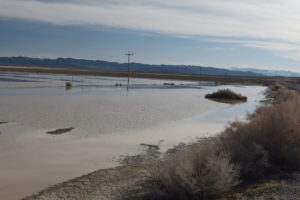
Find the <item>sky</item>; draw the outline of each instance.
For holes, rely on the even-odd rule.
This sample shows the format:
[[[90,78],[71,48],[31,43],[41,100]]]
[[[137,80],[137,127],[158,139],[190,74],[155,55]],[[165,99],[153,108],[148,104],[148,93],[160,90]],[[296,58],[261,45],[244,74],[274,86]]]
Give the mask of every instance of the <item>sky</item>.
[[[124,53],[130,49],[134,53],[132,61],[151,64],[177,64],[210,66],[224,68],[234,67],[283,70],[300,72],[300,1],[295,0],[144,0],[0,0],[0,56],[26,56],[44,58],[66,57],[123,62],[128,61]]]

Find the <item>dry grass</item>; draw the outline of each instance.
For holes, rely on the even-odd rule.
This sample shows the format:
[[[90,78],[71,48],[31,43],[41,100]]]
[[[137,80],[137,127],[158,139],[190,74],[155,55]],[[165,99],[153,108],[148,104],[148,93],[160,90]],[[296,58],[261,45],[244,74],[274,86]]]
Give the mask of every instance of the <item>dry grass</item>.
[[[211,94],[207,94],[206,93],[205,98],[214,99],[220,99],[235,100],[246,101],[247,99],[247,97],[240,94],[238,94],[234,92],[229,89],[224,89],[222,90],[218,90],[218,91]]]
[[[221,150],[231,154],[233,163],[239,163],[241,167],[241,176],[245,179],[252,178],[256,178],[263,175],[266,169],[276,169],[295,170],[300,168],[300,97],[295,93],[281,88],[272,106],[266,105],[257,109],[254,114],[248,116],[248,122],[234,122],[222,133],[218,140],[223,149]]]
[[[227,193],[221,198],[218,200],[240,200],[259,199],[265,199],[264,197],[268,197],[266,199],[283,199],[276,195],[276,191],[281,190],[283,189],[284,183],[280,181],[271,180],[262,183],[254,184],[247,186],[249,187],[244,187],[236,191]]]
[[[296,91],[287,89],[281,85],[277,83],[276,84],[271,87],[270,86],[270,90],[267,94],[266,97],[272,100],[273,105],[274,104],[278,103],[292,99],[298,98],[297,97],[298,95]]]
[[[70,82],[66,82],[65,85],[65,87],[70,87],[68,88],[72,87],[72,83]]]
[[[163,83],[164,86],[174,86],[176,84],[172,83]]]
[[[238,183],[238,173],[239,171],[237,166],[229,162],[230,156],[224,153],[220,153],[215,147],[216,146],[206,142],[206,143],[200,143],[194,144],[184,151],[178,152],[156,166],[152,172],[153,177],[160,185],[163,191],[169,194],[173,194],[168,199],[195,199],[216,196],[226,191]]]
[[[65,90],[68,91],[72,89],[72,84],[73,83],[67,82],[65,86]]]
[[[264,104],[260,107],[252,114],[248,116],[248,120],[244,122],[237,121],[229,125],[218,137],[194,144],[187,147],[180,151],[173,154],[165,160],[158,163],[152,171],[152,176],[155,186],[152,192],[156,194],[160,194],[164,193],[163,198],[156,197],[151,199],[205,199],[220,195],[238,183],[238,177],[243,182],[251,180],[259,180],[265,176],[266,171],[295,170],[300,169],[300,96],[295,93],[284,88],[276,86],[272,103]]]
[[[115,83],[116,88],[117,87],[120,87],[124,85],[121,83]]]

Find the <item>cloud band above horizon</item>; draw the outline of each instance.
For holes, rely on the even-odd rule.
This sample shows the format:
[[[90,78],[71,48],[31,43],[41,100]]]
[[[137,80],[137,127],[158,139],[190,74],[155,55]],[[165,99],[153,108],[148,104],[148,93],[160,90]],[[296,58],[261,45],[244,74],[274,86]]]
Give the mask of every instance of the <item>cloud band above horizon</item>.
[[[60,25],[98,25],[125,29],[163,34],[178,37],[186,37],[195,39],[208,38],[212,41],[230,43],[245,47],[265,49],[270,51],[279,56],[291,59],[300,60],[300,27],[298,24],[300,20],[300,2],[293,0],[275,0],[263,1],[255,0],[251,1],[241,0],[211,0],[207,1],[191,0],[186,1],[180,0],[167,0],[163,1],[153,0],[130,0],[125,2],[121,0],[100,0],[96,1],[86,0],[77,0],[73,1],[67,0],[60,1],[56,0],[0,0],[0,17],[37,21]]]

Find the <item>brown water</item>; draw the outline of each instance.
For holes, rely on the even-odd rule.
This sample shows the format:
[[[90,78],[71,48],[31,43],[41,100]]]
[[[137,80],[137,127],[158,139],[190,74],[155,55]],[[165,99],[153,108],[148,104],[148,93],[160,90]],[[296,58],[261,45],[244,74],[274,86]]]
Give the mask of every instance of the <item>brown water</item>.
[[[162,152],[180,142],[191,142],[197,137],[206,137],[219,133],[229,121],[236,118],[243,119],[247,112],[251,112],[263,97],[264,87],[252,86],[205,86],[196,82],[186,82],[176,81],[174,86],[163,86],[163,83],[172,81],[133,79],[131,87],[114,87],[115,82],[126,84],[126,79],[118,78],[78,77],[47,75],[42,76],[32,75],[17,75],[5,74],[0,77],[0,121],[10,122],[5,124],[0,124],[0,199],[18,199],[36,192],[53,184],[73,178],[98,169],[117,166],[116,158],[121,155],[132,155],[144,150],[140,143],[157,144],[162,140],[161,147]],[[221,88],[229,88],[248,96],[248,103],[233,105],[215,102],[205,99],[204,95]],[[70,128],[75,128],[70,132],[59,135],[50,135],[46,132],[62,128]],[[63,86],[66,80],[77,80],[79,84],[67,92]]]

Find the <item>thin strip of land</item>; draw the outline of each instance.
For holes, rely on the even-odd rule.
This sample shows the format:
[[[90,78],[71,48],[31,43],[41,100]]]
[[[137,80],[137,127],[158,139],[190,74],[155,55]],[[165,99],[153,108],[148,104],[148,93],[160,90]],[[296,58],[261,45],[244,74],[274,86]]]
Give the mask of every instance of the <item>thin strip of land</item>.
[[[277,81],[281,81],[290,82],[290,84],[300,83],[300,78],[292,78],[270,77],[264,77],[230,76],[224,76],[202,75],[193,75],[177,74],[149,73],[131,72],[129,77],[138,78],[165,79],[172,80],[179,80],[202,81],[211,81],[216,82],[219,84],[230,84],[237,83],[235,84],[264,85],[270,85]],[[120,77],[127,77],[129,73],[125,72],[111,71],[106,71],[75,69],[57,68],[35,67],[29,67],[7,66],[0,66],[0,73],[24,73],[47,74],[54,74],[77,75],[99,76]]]

